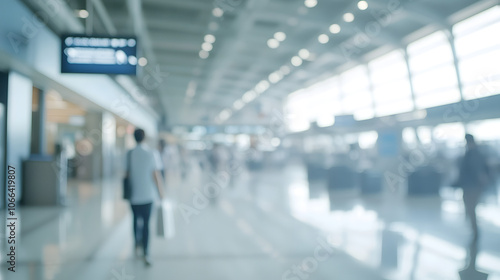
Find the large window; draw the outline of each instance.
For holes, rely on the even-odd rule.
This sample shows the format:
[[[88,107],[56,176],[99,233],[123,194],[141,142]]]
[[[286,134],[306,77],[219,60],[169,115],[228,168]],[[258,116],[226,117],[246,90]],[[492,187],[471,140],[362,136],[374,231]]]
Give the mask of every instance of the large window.
[[[463,85],[464,99],[472,99],[479,98],[496,94],[500,94],[500,7],[496,6],[461,22],[452,27],[455,38],[455,44],[458,58],[460,75]]]
[[[403,53],[399,50],[396,50],[369,63],[369,68],[373,86],[373,92],[375,107],[375,116],[383,116],[412,111],[414,108],[411,93],[411,89],[409,81],[407,68]]]
[[[369,119],[374,117],[373,103],[372,94],[370,90],[370,82],[366,66],[361,65],[343,73],[340,77],[341,81],[342,105],[346,114],[352,114],[356,120],[360,120]]]
[[[325,126],[332,125],[334,120],[333,116],[342,114],[342,111],[339,88],[338,77],[334,77],[316,84],[312,86],[291,94],[287,101],[286,108],[290,131],[300,131],[308,129],[311,122],[316,122],[321,126]]]
[[[414,42],[408,46],[409,63],[411,72],[415,97],[415,104],[418,109],[427,108],[456,102],[460,101],[460,95],[451,46],[444,32],[439,31]]]

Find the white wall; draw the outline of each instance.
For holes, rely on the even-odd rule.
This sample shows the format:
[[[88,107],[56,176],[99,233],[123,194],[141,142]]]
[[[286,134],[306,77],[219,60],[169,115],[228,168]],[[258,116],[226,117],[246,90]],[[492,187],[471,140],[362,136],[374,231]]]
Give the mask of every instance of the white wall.
[[[3,1],[0,11],[0,60],[11,60],[8,67],[16,69],[29,76],[35,76],[39,79],[45,79],[48,84],[58,83],[58,91],[66,89],[71,93],[75,92],[106,110],[116,114],[132,123],[145,129],[151,135],[157,135],[157,118],[144,107],[130,100],[130,96],[108,75],[94,74],[60,74],[60,53],[61,45],[59,37],[46,27],[42,22],[35,20],[30,10],[18,0]],[[48,19],[58,16],[56,8],[54,14],[40,10],[41,15],[47,16]]]
[[[30,152],[31,137],[32,87],[32,83],[30,79],[15,72],[10,72],[8,80],[7,117],[7,133],[6,137],[7,151],[7,165],[15,166],[16,174],[16,192],[17,200],[19,201],[21,192],[22,182],[22,161],[28,159]]]

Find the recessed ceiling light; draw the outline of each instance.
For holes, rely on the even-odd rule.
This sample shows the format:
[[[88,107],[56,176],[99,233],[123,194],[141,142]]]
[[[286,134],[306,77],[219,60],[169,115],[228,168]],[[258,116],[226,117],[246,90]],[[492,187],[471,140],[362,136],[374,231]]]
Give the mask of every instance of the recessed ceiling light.
[[[208,58],[209,54],[209,52],[204,50],[201,50],[199,53],[200,58],[204,59]]]
[[[215,40],[216,40],[214,35],[210,34],[206,34],[208,35],[205,35],[204,40],[209,43],[211,43],[211,44],[215,42]]]
[[[142,57],[138,59],[138,64],[143,67],[147,65],[148,61],[145,57]]]
[[[286,34],[283,32],[277,32],[274,34],[274,38],[279,41],[284,41],[286,38]]]
[[[219,118],[223,121],[224,121],[230,118],[232,113],[233,112],[229,109],[224,109],[226,110],[221,111],[219,115]]]
[[[280,44],[278,40],[273,38],[271,40],[270,38],[267,42],[267,44],[269,47],[270,48],[274,49],[279,47],[279,43]]]
[[[298,54],[299,54],[299,56],[303,59],[308,59],[310,56],[310,52],[306,49],[301,49]]]
[[[290,69],[289,67],[285,65],[286,66],[282,66],[279,71],[281,71],[279,72],[283,75],[288,75],[290,73]]]
[[[242,102],[248,103],[252,101],[257,95],[257,93],[252,90],[247,92],[243,95],[242,100],[244,101]]]
[[[272,73],[271,73],[268,78],[270,82],[274,84],[280,81],[283,77],[283,75],[279,74],[281,73],[277,71]]]
[[[345,13],[343,16],[344,21],[346,22],[350,22],[354,21],[354,17],[355,18],[353,14],[351,13]]]
[[[244,107],[245,103],[243,101],[239,100],[238,100],[233,103],[233,107],[235,110],[239,110]]]
[[[208,52],[212,50],[213,48],[212,44],[208,42],[204,42],[202,45],[202,48],[203,50]]]
[[[312,8],[316,6],[317,4],[317,0],[305,0],[304,5],[309,8]]]
[[[88,18],[89,14],[90,13],[86,10],[82,9],[83,10],[78,10],[77,15],[78,13],[78,17],[83,18],[83,19]]]
[[[291,61],[292,65],[297,67],[303,64],[301,63],[303,62],[301,58],[297,56],[293,56],[295,57],[292,57]]]
[[[265,80],[261,80],[255,87],[255,92],[258,94],[260,94],[267,90],[270,86],[269,82]]]
[[[341,30],[341,28],[339,24],[332,24],[329,28],[330,32],[334,34],[336,34],[340,32]]]
[[[360,10],[366,10],[368,7],[368,3],[365,1],[359,1],[357,5]]]
[[[329,38],[328,35],[324,34],[320,34],[322,35],[319,35],[318,40],[321,44],[325,44],[329,42]]]
[[[216,17],[222,17],[222,16],[224,12],[221,8],[217,7],[212,10],[212,14]]]

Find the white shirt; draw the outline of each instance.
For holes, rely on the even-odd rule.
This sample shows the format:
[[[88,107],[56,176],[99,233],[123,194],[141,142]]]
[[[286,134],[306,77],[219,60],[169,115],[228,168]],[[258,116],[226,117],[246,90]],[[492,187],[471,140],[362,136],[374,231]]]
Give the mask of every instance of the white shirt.
[[[158,153],[150,149],[144,144],[139,144],[132,150],[130,155],[131,161],[129,174],[132,187],[132,194],[129,202],[134,205],[153,203],[156,197],[158,197],[158,191],[153,176],[153,172],[161,169],[158,163]]]

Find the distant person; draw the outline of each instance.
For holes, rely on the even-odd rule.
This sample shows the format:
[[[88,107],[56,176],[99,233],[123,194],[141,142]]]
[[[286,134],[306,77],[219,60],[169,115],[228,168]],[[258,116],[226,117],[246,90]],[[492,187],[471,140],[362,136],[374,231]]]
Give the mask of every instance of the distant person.
[[[159,160],[159,164],[161,167],[161,174],[164,179],[166,178],[166,176],[165,172],[166,166],[163,157],[164,154],[166,149],[166,142],[164,139],[160,139],[159,142],[158,146],[159,154],[161,156],[157,157]]]
[[[177,145],[173,144],[169,144],[162,139],[161,141],[161,149],[160,153],[162,162],[165,169],[165,176],[168,178],[176,178],[180,177],[180,153]]]
[[[130,202],[133,214],[133,226],[135,241],[135,250],[138,256],[142,247],[144,261],[147,266],[151,265],[148,252],[149,232],[149,222],[153,203],[158,194],[161,201],[163,198],[163,183],[160,172],[161,168],[158,163],[157,156],[154,151],[148,148],[144,142],[145,136],[145,131],[137,128],[134,132],[134,137],[137,143],[136,147],[129,152],[130,162],[129,166],[130,172],[129,176],[132,187],[132,192]],[[142,221],[141,225],[138,220]]]
[[[466,141],[466,152],[460,164],[458,186],[463,189],[463,198],[466,214],[471,224],[473,235],[473,242],[477,242],[478,238],[478,229],[476,213],[476,207],[480,199],[482,193],[488,182],[489,174],[487,163],[485,159],[478,149],[473,136],[467,133],[465,137]]]

